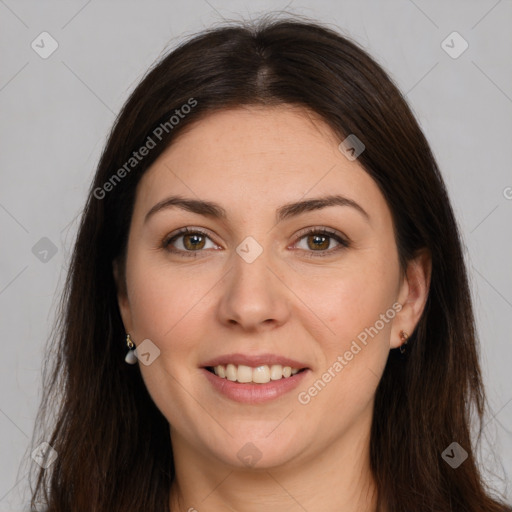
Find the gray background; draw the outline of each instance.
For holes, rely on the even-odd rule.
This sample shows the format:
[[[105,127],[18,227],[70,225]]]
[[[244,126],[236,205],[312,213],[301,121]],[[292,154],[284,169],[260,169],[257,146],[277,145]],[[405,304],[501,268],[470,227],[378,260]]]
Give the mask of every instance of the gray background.
[[[19,468],[27,453],[40,396],[43,350],[51,328],[82,206],[107,134],[123,102],[153,61],[185,36],[226,19],[250,18],[269,10],[284,9],[331,23],[345,34],[361,43],[386,69],[405,93],[432,147],[444,175],[463,234],[482,349],[483,371],[491,408],[487,421],[481,456],[489,480],[512,501],[510,481],[512,474],[512,394],[510,333],[512,329],[512,243],[511,230],[512,194],[511,151],[512,119],[511,0],[436,1],[416,0],[369,1],[243,1],[193,0],[183,3],[159,1],[30,1],[0,0],[0,173],[0,224],[1,234],[0,269],[0,324],[2,369],[0,379],[0,511],[22,510],[27,502],[26,471]],[[469,48],[456,59],[448,55],[440,44],[455,30],[468,42]],[[45,30],[58,42],[58,49],[45,60],[30,45]],[[43,236],[51,240],[57,252],[44,253],[46,241],[32,249]],[[447,39],[455,52],[461,48],[459,41]],[[503,464],[488,450],[491,443]]]

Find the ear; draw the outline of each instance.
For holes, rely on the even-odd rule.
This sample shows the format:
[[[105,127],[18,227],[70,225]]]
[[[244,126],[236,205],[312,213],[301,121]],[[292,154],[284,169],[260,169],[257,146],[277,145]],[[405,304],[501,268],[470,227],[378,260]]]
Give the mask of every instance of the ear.
[[[127,291],[124,267],[118,260],[114,260],[112,265],[114,280],[116,285],[118,305],[126,333],[131,333],[131,311]]]
[[[393,323],[390,342],[390,348],[398,348],[402,343],[400,335],[401,330],[405,331],[409,336],[413,333],[422,314],[428,297],[430,286],[432,263],[431,255],[429,249],[422,249],[417,254],[408,264],[401,283],[397,301],[402,305],[402,309],[398,312]]]

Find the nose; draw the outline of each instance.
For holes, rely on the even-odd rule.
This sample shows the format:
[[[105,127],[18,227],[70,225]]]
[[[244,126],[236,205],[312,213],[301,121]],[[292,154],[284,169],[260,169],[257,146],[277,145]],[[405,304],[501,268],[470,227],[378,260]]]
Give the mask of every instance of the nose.
[[[285,323],[290,315],[290,297],[291,293],[276,270],[277,265],[272,263],[269,251],[264,250],[254,261],[249,262],[237,254],[233,254],[233,263],[231,269],[224,278],[222,288],[222,294],[217,311],[219,321],[226,326],[236,326],[243,331],[258,331],[271,330]]]

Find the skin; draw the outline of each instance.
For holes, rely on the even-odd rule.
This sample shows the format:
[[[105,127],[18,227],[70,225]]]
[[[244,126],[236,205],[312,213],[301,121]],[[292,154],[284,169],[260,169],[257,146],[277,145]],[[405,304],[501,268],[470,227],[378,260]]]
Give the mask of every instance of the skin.
[[[160,349],[160,355],[148,366],[138,363],[148,392],[169,423],[177,477],[170,494],[171,510],[206,512],[224,510],[251,512],[265,509],[289,511],[375,511],[376,489],[369,467],[369,442],[374,396],[390,350],[401,345],[400,329],[412,334],[425,305],[430,277],[430,258],[423,252],[401,272],[390,210],[376,184],[356,160],[351,162],[337,149],[340,141],[319,118],[303,109],[283,106],[239,108],[211,114],[180,135],[143,176],[138,186],[129,236],[124,277],[114,264],[122,322],[136,345],[148,338]],[[219,394],[203,375],[202,363],[214,357],[235,352],[249,354],[274,353],[305,362],[311,370],[298,388],[268,403],[240,404]],[[297,395],[312,386],[352,344],[358,334],[374,324],[396,302],[403,307],[307,405],[300,404]],[[351,206],[329,206],[275,223],[276,210],[283,204],[337,193],[355,201],[367,212],[369,219]],[[227,219],[215,219],[173,207],[162,209],[145,220],[148,210],[171,195],[217,202],[227,211]],[[161,242],[183,227],[200,228],[208,232],[191,258],[169,250],[194,252],[193,237],[180,237],[166,248]],[[300,231],[307,227],[330,228],[349,240],[349,247],[343,247],[332,237],[319,247]],[[254,238],[264,251],[250,264],[235,251],[248,235]],[[236,455],[250,441],[262,456],[253,467],[247,467]]]

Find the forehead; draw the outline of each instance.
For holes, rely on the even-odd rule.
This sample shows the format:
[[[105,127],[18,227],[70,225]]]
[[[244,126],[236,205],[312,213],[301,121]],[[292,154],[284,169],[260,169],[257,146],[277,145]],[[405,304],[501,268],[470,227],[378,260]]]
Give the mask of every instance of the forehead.
[[[215,166],[216,162],[245,162],[245,166],[238,165],[238,172],[263,171],[264,167],[257,164],[258,158],[264,158],[265,165],[287,161],[293,162],[306,158],[305,163],[309,163],[315,152],[322,148],[323,153],[327,150],[332,152],[339,142],[332,131],[318,115],[305,109],[289,105],[270,107],[248,106],[211,113],[189,127],[162,155],[163,160],[177,156],[183,157],[185,153],[190,152],[186,161],[191,163],[208,159],[211,166]],[[281,166],[281,170],[287,170],[287,166]]]
[[[275,211],[280,205],[304,198],[332,194],[341,194],[355,200],[376,213],[381,209],[387,210],[387,205],[376,184],[357,161],[350,161],[337,149],[341,141],[323,120],[307,110],[286,105],[277,107],[247,107],[211,113],[186,129],[162,154],[145,174],[139,184],[136,209],[147,209],[171,194],[213,201],[226,205],[228,211],[259,209],[266,208]]]

